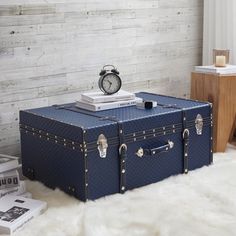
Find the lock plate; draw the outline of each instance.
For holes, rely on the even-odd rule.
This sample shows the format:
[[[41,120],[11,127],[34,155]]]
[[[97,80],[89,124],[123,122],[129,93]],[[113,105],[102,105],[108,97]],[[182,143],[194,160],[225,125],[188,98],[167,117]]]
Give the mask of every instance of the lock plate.
[[[97,143],[97,147],[99,152],[99,156],[102,158],[106,158],[108,145],[107,140],[107,139],[104,134],[100,134],[98,137]]]
[[[199,113],[196,117],[195,122],[195,126],[197,135],[202,135],[203,127],[203,119],[201,115]]]

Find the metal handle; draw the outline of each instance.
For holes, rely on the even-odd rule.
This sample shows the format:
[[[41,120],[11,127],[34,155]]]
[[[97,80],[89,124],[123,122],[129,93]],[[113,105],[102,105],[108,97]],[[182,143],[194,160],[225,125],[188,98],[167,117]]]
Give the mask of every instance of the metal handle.
[[[113,67],[111,68],[115,69],[115,66],[113,65],[104,65],[103,68],[104,71],[106,67]]]
[[[162,152],[166,152],[173,148],[174,146],[174,142],[173,142],[169,140],[168,143],[162,146],[156,148],[150,149],[145,149],[141,148],[141,147],[137,150],[136,155],[141,158],[144,156],[153,156],[158,154]]]

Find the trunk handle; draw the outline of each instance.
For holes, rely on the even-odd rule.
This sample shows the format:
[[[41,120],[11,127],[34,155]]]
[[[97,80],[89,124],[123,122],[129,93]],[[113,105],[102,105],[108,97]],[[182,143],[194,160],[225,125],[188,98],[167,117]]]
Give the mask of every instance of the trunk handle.
[[[144,157],[145,156],[154,156],[158,154],[163,152],[167,152],[174,147],[174,142],[173,142],[169,140],[168,140],[167,144],[166,144],[162,146],[151,149],[144,149],[140,147],[136,153],[136,155],[140,158]]]

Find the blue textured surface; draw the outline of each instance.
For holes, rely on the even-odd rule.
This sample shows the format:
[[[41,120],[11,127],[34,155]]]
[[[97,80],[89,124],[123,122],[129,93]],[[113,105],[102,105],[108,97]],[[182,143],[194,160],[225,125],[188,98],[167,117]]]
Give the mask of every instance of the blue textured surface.
[[[182,125],[182,112],[180,108],[186,109],[187,126],[190,130],[189,145],[189,168],[192,170],[210,164],[210,151],[211,145],[210,141],[211,129],[210,125],[204,126],[203,135],[197,136],[194,121],[198,113],[206,119],[210,117],[210,104],[145,93],[140,93],[136,95],[142,97],[146,100],[154,100],[163,105],[176,105],[178,108],[167,108],[160,106],[151,110],[138,109],[134,106],[97,112],[85,112],[89,114],[80,113],[81,109],[73,108],[73,104],[69,104],[74,110],[59,109],[53,106],[25,111],[21,111],[20,116],[20,122],[26,125],[40,129],[70,140],[79,142],[94,143],[95,146],[88,152],[88,156],[84,157],[83,153],[79,150],[74,150],[28,135],[30,134],[21,133],[23,171],[26,176],[30,175],[27,171],[28,168],[35,169],[35,179],[40,181],[53,188],[58,187],[64,191],[73,194],[67,188],[75,188],[75,196],[83,201],[87,199],[96,199],[103,196],[119,192],[119,166],[118,143],[112,145],[108,146],[107,154],[107,158],[100,158],[96,145],[97,138],[102,133],[110,140],[114,139],[118,142],[118,127],[116,122],[102,119],[93,116],[94,114],[103,117],[114,117],[118,120],[123,122],[124,134],[129,136],[137,132],[144,132],[155,128],[176,125],[180,127],[178,132],[168,135],[164,135],[149,139],[128,143],[128,149],[126,167],[127,189],[131,189],[159,181],[169,176],[181,173],[183,173],[183,146],[181,129]],[[157,156],[138,158],[135,154],[140,147],[145,148],[156,148],[166,143],[169,139],[175,143],[174,148],[167,152],[162,153]],[[85,190],[85,185],[86,177],[88,181],[87,196]],[[85,179],[85,169],[88,168],[87,174]],[[83,129],[87,130],[83,135]]]

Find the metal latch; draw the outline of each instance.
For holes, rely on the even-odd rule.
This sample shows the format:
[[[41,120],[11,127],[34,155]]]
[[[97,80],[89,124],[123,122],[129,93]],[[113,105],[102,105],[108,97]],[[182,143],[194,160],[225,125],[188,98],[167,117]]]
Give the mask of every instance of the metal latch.
[[[102,158],[106,158],[107,150],[108,146],[107,139],[104,134],[100,134],[98,138],[97,143],[98,147],[97,147],[99,152],[99,156]]]
[[[203,119],[201,115],[199,113],[196,117],[195,122],[195,126],[197,135],[202,135],[203,125]]]

